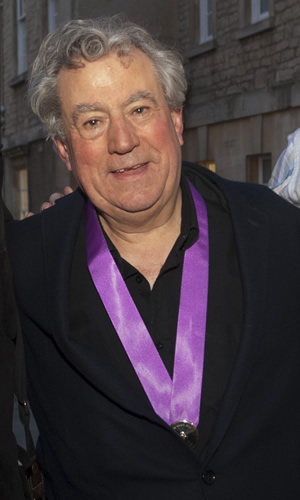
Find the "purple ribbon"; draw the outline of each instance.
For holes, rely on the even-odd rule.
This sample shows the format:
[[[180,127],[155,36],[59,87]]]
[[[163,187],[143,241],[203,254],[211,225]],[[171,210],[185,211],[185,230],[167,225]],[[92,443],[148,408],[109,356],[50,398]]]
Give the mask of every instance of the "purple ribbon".
[[[112,256],[108,248],[98,221],[97,213],[89,200],[86,206],[86,229],[88,266],[92,279],[107,312],[140,381],[155,412],[169,425],[178,420],[187,420],[197,426],[199,421],[205,342],[208,284],[209,253],[207,212],[204,200],[190,183],[198,220],[199,236],[194,245],[185,251],[182,278],[174,364],[173,381],[170,377],[150,335],[140,315]]]

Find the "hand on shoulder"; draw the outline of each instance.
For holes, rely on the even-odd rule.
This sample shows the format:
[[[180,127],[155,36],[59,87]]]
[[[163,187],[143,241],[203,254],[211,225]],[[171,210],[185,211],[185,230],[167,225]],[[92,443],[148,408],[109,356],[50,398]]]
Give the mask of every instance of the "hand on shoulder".
[[[51,194],[48,201],[42,203],[40,207],[40,212],[41,212],[55,205],[56,201],[61,198],[73,192],[73,190],[70,186],[66,186],[63,191],[63,193],[57,192]],[[35,214],[33,212],[29,212],[27,216],[28,217],[29,217]]]

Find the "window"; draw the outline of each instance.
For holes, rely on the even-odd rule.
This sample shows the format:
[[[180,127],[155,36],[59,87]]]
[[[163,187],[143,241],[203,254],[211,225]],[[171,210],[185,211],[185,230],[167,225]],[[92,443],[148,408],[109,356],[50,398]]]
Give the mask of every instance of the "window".
[[[16,172],[17,199],[17,219],[21,219],[25,218],[27,214],[29,209],[28,198],[28,177],[26,167],[21,169],[17,169]]]
[[[209,41],[213,39],[213,0],[199,0],[200,28],[200,44]]]
[[[256,23],[265,19],[269,17],[269,0],[251,0],[251,21],[252,23]]]
[[[56,29],[57,25],[57,0],[48,0],[48,31],[50,32]]]
[[[189,7],[190,47],[187,56],[191,58],[215,49],[216,47],[216,42],[215,38],[216,34],[216,21],[215,17],[216,9],[216,0],[189,0]]]
[[[17,66],[18,74],[23,74],[27,69],[27,38],[26,19],[26,15],[25,11],[24,0],[17,0]]]
[[[274,0],[240,0],[239,5],[240,24],[240,28],[237,34],[237,39],[243,39],[261,32],[272,29],[274,26]]]
[[[272,167],[271,154],[267,154],[263,155],[258,155],[248,156],[246,159],[246,182],[252,182],[260,184],[267,184],[271,176],[272,171]]]

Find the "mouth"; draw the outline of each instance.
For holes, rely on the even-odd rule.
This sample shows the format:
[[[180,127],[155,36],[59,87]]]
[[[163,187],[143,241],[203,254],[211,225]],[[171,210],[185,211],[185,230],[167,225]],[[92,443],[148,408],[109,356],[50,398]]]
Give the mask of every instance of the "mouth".
[[[125,172],[134,171],[139,169],[145,166],[146,164],[147,163],[142,163],[137,165],[136,165],[132,167],[124,168],[117,170],[116,170],[111,173],[116,174],[123,174]]]

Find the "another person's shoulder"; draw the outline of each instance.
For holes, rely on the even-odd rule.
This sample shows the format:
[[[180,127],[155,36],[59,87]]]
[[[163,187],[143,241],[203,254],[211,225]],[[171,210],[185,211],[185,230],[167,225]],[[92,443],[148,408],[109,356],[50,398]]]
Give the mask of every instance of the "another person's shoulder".
[[[272,172],[272,174],[268,184],[269,188],[293,205],[300,207],[300,127],[288,136],[287,141],[287,146],[282,152],[277,161]]]

